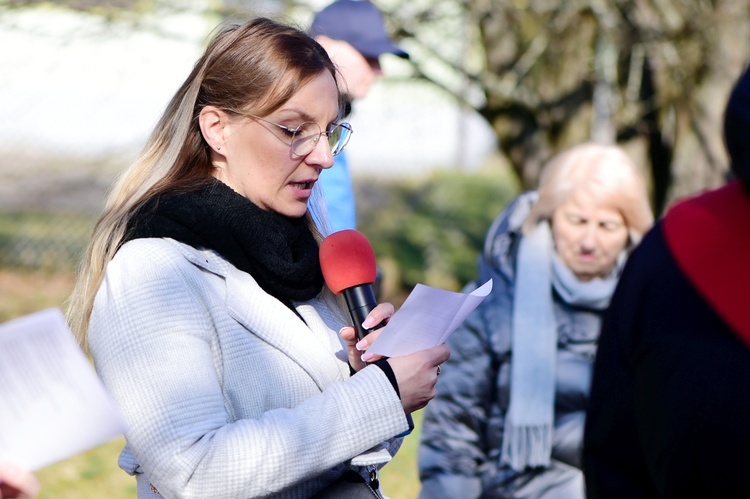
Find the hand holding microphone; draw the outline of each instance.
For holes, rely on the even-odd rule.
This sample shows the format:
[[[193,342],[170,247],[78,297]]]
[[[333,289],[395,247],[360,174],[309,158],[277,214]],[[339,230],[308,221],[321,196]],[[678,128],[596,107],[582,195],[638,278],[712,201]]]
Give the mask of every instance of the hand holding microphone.
[[[377,305],[372,287],[376,277],[376,268],[374,251],[366,237],[356,230],[343,230],[330,235],[323,240],[320,247],[320,259],[323,275],[327,285],[335,293],[344,295],[356,332],[357,338],[346,338],[350,363],[356,369],[364,366],[354,345],[359,340],[381,327],[394,312],[393,306],[389,304]],[[438,366],[450,357],[449,349],[444,344],[402,357],[392,358],[388,360],[398,383],[398,388],[404,409],[407,414],[424,407],[435,395],[434,387],[437,380]],[[369,316],[374,323],[372,327],[366,328],[362,325]],[[368,337],[368,343],[374,341]]]
[[[369,347],[377,338],[382,328],[376,326],[360,341],[357,335],[357,329],[350,326],[342,328],[339,332],[340,338],[345,342],[347,350],[347,354],[350,364],[356,372],[363,368],[369,363],[373,363],[385,358],[379,355],[373,355],[366,351]],[[376,306],[368,316],[372,323],[377,325],[386,323],[390,317],[394,314],[394,307],[389,303],[381,303]]]
[[[376,279],[377,275],[374,252],[368,240],[362,233],[355,230],[343,230],[334,233],[325,238],[321,243],[319,256],[323,275],[327,286],[336,294],[343,294],[356,330],[358,339],[362,340],[372,328],[366,330],[362,325],[368,315],[377,305],[372,286]]]

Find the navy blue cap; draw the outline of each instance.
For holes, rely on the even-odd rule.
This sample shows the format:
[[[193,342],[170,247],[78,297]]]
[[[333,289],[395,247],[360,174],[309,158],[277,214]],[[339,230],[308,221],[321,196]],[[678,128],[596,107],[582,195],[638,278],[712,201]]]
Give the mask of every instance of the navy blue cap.
[[[386,32],[382,14],[377,7],[367,0],[336,0],[318,13],[313,20],[310,32],[312,36],[322,35],[333,39],[346,41],[367,58],[376,58],[383,54],[388,53],[404,58],[409,58],[408,54],[392,42]]]

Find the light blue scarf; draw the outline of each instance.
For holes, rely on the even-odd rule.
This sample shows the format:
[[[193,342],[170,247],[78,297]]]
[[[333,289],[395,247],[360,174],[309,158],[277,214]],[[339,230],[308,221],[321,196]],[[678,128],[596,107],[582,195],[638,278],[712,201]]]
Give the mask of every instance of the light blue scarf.
[[[601,310],[608,305],[619,275],[618,267],[606,278],[580,282],[555,253],[549,223],[541,222],[533,232],[521,240],[518,252],[513,310],[510,404],[506,415],[501,457],[502,462],[521,472],[527,467],[547,467],[550,462],[553,438],[557,332],[557,325],[553,308],[552,291],[553,285],[565,302]],[[617,263],[624,263],[624,251]]]

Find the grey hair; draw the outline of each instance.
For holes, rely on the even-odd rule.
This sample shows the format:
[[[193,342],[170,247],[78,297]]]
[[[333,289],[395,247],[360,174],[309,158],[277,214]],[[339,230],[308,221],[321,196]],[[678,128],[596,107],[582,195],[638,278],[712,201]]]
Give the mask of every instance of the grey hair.
[[[539,197],[523,224],[523,232],[529,234],[540,221],[549,219],[557,208],[566,202],[577,192],[586,192],[607,206],[617,210],[623,217],[628,228],[632,242],[637,243],[653,223],[653,216],[644,179],[640,171],[633,161],[621,147],[593,142],[587,142],[570,148],[556,155],[548,162],[541,175],[538,190]]]

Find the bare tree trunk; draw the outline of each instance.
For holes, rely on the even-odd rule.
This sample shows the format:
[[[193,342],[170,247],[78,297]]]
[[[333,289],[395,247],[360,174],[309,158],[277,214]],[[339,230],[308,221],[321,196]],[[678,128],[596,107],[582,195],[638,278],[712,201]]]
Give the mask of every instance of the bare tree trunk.
[[[750,24],[748,20],[750,13],[750,3],[746,0],[723,0],[716,3],[714,15],[717,22],[704,33],[706,47],[702,62],[701,78],[695,82],[690,95],[686,95],[677,110],[678,131],[675,142],[675,156],[672,165],[674,180],[668,193],[668,199],[673,200],[709,188],[717,186],[725,181],[728,165],[722,135],[725,104],[735,81],[747,63],[750,38]]]

